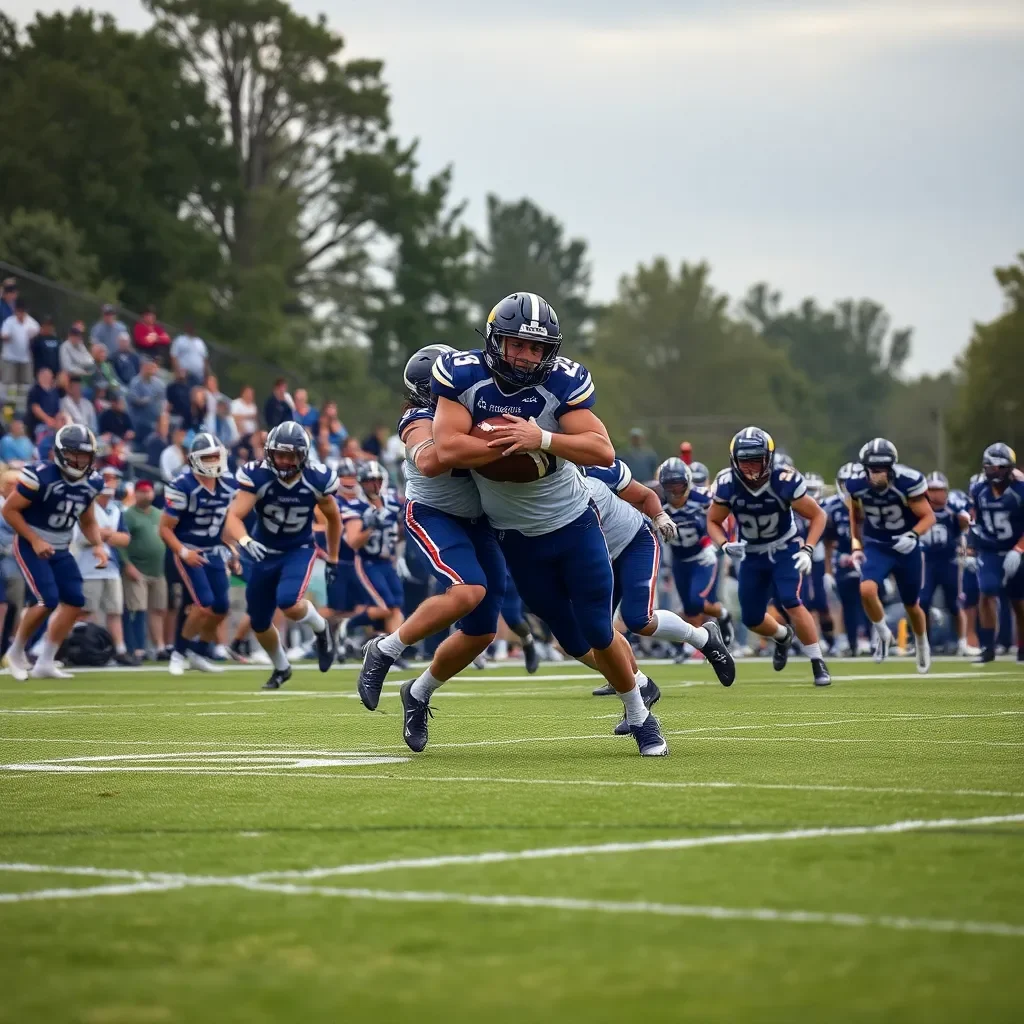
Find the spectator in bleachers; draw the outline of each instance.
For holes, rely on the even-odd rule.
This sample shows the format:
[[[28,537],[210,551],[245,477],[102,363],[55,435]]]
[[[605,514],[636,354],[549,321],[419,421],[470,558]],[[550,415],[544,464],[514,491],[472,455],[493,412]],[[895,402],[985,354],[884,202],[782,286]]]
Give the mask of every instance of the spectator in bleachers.
[[[362,450],[370,455],[375,459],[380,460],[386,444],[388,436],[388,429],[386,425],[382,424],[378,424],[373,427],[373,432],[364,439],[361,443]]]
[[[184,424],[186,428],[196,432],[207,430],[206,423],[208,404],[208,393],[204,387],[196,386],[191,389],[189,415]]]
[[[14,315],[18,292],[16,279],[11,277],[4,280],[0,293],[0,324],[10,316]]]
[[[166,389],[166,398],[171,416],[177,418],[188,427],[192,427],[192,391],[194,386],[184,368],[180,366],[175,369],[173,379]]]
[[[139,357],[133,349],[130,334],[125,330],[119,335],[116,343],[117,349],[111,361],[118,377],[124,387],[128,387],[134,378],[139,374],[141,365]],[[108,352],[114,350],[108,348]]]
[[[282,423],[293,419],[293,408],[287,393],[287,382],[284,378],[280,378],[275,381],[271,395],[267,398],[264,408],[264,421],[268,430]]]
[[[26,302],[18,297],[14,303],[14,312],[4,319],[0,327],[0,380],[5,386],[8,397],[18,391],[25,392],[30,388],[32,381],[31,341],[39,334],[40,324],[28,314]]]
[[[145,439],[154,430],[166,404],[166,386],[158,374],[156,362],[148,354],[142,363],[139,374],[132,380],[128,392],[128,400],[129,412],[139,437]]]
[[[654,480],[659,460],[657,453],[647,443],[644,431],[637,426],[630,431],[630,444],[626,451],[621,454],[621,459],[629,468],[636,479],[645,484]]]
[[[168,352],[170,345],[170,338],[164,327],[157,322],[154,307],[146,307],[142,320],[135,324],[133,331],[133,337],[136,348],[144,355],[148,354],[165,366],[168,362]]]
[[[136,436],[131,419],[128,414],[125,396],[121,390],[114,392],[111,404],[98,418],[99,436],[109,441],[115,437],[127,441],[133,441]]]
[[[69,376],[65,395],[61,402],[61,410],[69,422],[85,426],[96,434],[98,430],[98,422],[94,404],[82,394],[82,379],[78,376]]]
[[[36,384],[30,389],[27,399],[26,428],[29,436],[35,439],[41,427],[45,431],[54,432],[66,422],[61,410],[61,401],[59,392],[55,384],[55,374],[47,367],[42,367],[37,374]]]
[[[60,346],[60,370],[69,376],[90,377],[96,369],[95,360],[84,344],[84,326],[81,321],[76,321],[69,329],[67,340]]]
[[[108,351],[105,345],[101,343],[94,343],[91,347],[91,353],[95,363],[95,368],[91,385],[95,388],[104,387],[109,394],[120,389],[122,384],[113,366],[108,358]]]
[[[217,398],[215,424],[215,435],[227,449],[231,449],[239,439],[238,430],[234,419],[230,413],[230,404],[226,395],[220,394]]]
[[[199,384],[205,379],[208,368],[208,350],[204,341],[194,333],[194,329],[191,323],[186,323],[183,332],[176,337],[171,345],[170,354],[173,369],[183,368],[192,384]]]
[[[124,323],[117,319],[115,307],[110,304],[104,304],[101,310],[101,318],[90,327],[89,336],[90,343],[94,344],[98,343],[106,346],[108,353],[118,350],[120,336],[128,334],[128,329]]]
[[[60,371],[60,363],[59,352],[61,343],[54,329],[53,319],[51,315],[47,314],[41,317],[39,333],[34,337],[31,343],[31,351],[33,371],[33,381],[37,377],[39,369],[45,366],[51,370],[55,377]]]
[[[181,472],[187,461],[186,440],[189,432],[181,424],[175,424],[171,431],[171,441],[162,451],[159,458],[159,466],[162,479],[168,483]]]
[[[299,387],[294,394],[294,420],[306,428],[311,437],[316,438],[319,432],[320,412],[309,404],[307,390]]]
[[[254,400],[254,389],[250,386],[244,386],[242,390],[240,396],[231,402],[230,411],[238,431],[239,437],[243,438],[255,432],[258,426],[258,409]]]
[[[136,423],[137,438],[136,447],[141,442],[141,449],[146,457],[146,471],[151,478],[156,479],[160,478],[160,458],[170,439],[170,417],[166,408],[158,418],[157,422],[147,434],[138,434],[138,424]]]
[[[336,402],[328,401],[324,406],[320,418],[320,430],[327,426],[331,444],[341,449],[348,437],[348,432],[340,420]]]
[[[341,450],[341,456],[344,458],[349,458],[357,462],[362,461],[368,458],[368,453],[364,452],[356,438],[350,435],[346,439],[343,444]]]
[[[17,462],[23,463],[32,461],[34,449],[34,442],[26,435],[25,422],[21,416],[15,415],[10,423],[8,433],[0,439],[0,461],[9,464]]]
[[[127,443],[117,438],[113,438],[100,444],[100,455],[97,461],[97,469],[113,468],[123,475],[128,467],[128,450]]]
[[[204,387],[206,394],[206,410],[201,426],[196,428],[212,433],[216,432],[217,401],[221,394],[217,377],[212,373],[208,373],[204,381]]]
[[[137,658],[143,658],[146,650],[146,625],[148,620],[149,636],[156,651],[163,648],[163,628],[168,596],[164,566],[165,546],[159,535],[160,510],[153,505],[154,489],[151,481],[141,480],[136,483],[134,505],[123,512],[124,529],[129,533],[130,541],[124,552],[124,594],[126,608],[129,614],[129,647]]]

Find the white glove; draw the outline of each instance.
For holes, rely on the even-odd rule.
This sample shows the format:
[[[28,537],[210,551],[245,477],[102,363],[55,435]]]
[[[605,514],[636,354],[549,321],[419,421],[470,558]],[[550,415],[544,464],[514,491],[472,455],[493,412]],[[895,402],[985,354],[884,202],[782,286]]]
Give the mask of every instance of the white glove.
[[[826,573],[823,578],[826,594],[833,599],[837,599],[838,595],[838,590],[836,581],[834,575],[830,573]]]
[[[865,562],[865,552],[861,549],[859,550],[853,551],[850,557],[851,563],[855,570],[859,573]]]
[[[723,550],[736,564],[740,563],[745,559],[747,542],[742,540],[738,541],[728,542],[724,545]]]
[[[897,553],[903,555],[911,553],[917,548],[919,541],[918,535],[912,530],[897,537],[894,542],[893,549]]]
[[[802,575],[807,575],[811,572],[813,559],[813,550],[807,545],[803,545],[797,553],[793,556],[793,560],[798,572]]]
[[[254,540],[249,536],[239,542],[240,546],[255,563],[264,560],[269,550],[261,543]]]
[[[976,555],[968,554],[963,556],[963,568],[965,572],[973,573],[977,573],[978,567],[978,561]]]
[[[396,572],[400,579],[405,580],[410,580],[413,578],[403,555],[396,558],[395,565]]]
[[[1021,566],[1022,556],[1020,551],[1012,548],[1005,556],[1003,562],[1003,581],[1004,585],[1017,573]]]
[[[671,543],[676,540],[678,531],[676,525],[667,513],[662,511],[653,519],[653,524],[661,539],[668,543]]]
[[[714,544],[710,544],[700,550],[696,560],[699,565],[707,567],[714,566],[717,562],[719,550]]]

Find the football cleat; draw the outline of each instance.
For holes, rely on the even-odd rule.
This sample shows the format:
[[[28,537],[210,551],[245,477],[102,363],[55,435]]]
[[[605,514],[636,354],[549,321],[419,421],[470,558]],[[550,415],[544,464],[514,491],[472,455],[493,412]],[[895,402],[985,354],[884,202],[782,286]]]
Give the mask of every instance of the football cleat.
[[[616,692],[614,688],[609,684],[607,683],[602,686],[597,688],[592,691],[592,695],[597,696],[605,696],[614,695]]]
[[[718,679],[723,686],[731,686],[735,679],[735,662],[725,642],[718,621],[711,619],[706,622],[704,626],[708,633],[708,643],[702,648],[702,652],[707,660],[712,666]]]
[[[326,626],[320,633],[314,633],[314,640],[318,661],[318,666],[321,673],[328,672],[334,661],[334,651],[330,627]]]
[[[649,676],[644,684],[641,688],[641,696],[644,704],[649,712],[661,697],[661,691]],[[624,712],[622,720],[615,726],[614,735],[629,735],[631,730]]]
[[[408,681],[401,686],[399,693],[403,709],[403,737],[407,745],[415,752],[420,752],[426,747],[428,740],[428,721],[433,715],[433,711],[428,702],[418,700],[410,693],[414,681]]]
[[[176,676],[181,676],[186,672],[189,666],[184,656],[176,650],[171,653],[168,664],[168,669],[171,675]]]
[[[525,663],[525,667],[528,674],[533,674],[537,672],[540,662],[539,656],[535,642],[531,642],[523,645],[523,654]]]
[[[930,645],[927,638],[917,641],[916,654],[916,660],[917,670],[919,674],[925,674],[930,670],[931,664],[931,652]]]
[[[794,637],[794,632],[793,627],[786,625],[787,634],[782,640],[775,641],[775,649],[773,653],[773,667],[775,671],[782,671],[786,666]]]
[[[17,681],[26,681],[31,667],[27,659],[23,653],[17,656],[13,655],[9,650],[3,661],[11,675]]]
[[[387,673],[397,660],[384,655],[378,648],[382,637],[371,638],[363,648],[363,664],[357,681],[357,690],[362,703],[370,711],[376,710]]]
[[[275,669],[270,677],[265,683],[262,688],[264,690],[275,690],[279,689],[291,678],[292,670],[290,666],[285,669]]]
[[[811,664],[813,675],[814,685],[820,687],[829,686],[831,683],[831,677],[824,659],[812,659]]]
[[[248,656],[242,646],[243,641],[235,640],[227,648],[228,657],[237,663],[242,664],[248,664],[249,660]]]
[[[659,723],[654,714],[649,714],[643,723],[638,726],[629,726],[630,732],[637,743],[640,755],[644,757],[657,756],[666,756],[669,752],[668,745],[661,731]]]
[[[65,671],[54,662],[45,663],[41,661],[38,661],[29,673],[30,678],[37,679],[44,678],[70,680],[74,678],[73,674]]]
[[[728,610],[723,608],[721,617],[717,620],[719,625],[723,642],[727,647],[731,647],[735,639],[735,626],[731,614]]]
[[[874,662],[879,663],[884,662],[888,655],[894,639],[893,634],[883,622],[883,628],[884,632],[876,626],[874,628],[876,643],[874,649]]]
[[[474,658],[472,663],[475,668],[479,670],[484,670],[487,666],[487,659],[485,653],[482,653],[475,658]]]
[[[980,665],[995,662],[996,658],[996,652],[994,647],[990,646],[983,649],[978,657],[972,663]]]
[[[970,645],[965,639],[958,640],[957,651],[957,655],[961,657],[978,657],[981,653],[981,649]]]
[[[193,668],[206,673],[218,674],[224,671],[223,667],[216,664],[202,655],[190,650],[186,652],[186,657],[189,665]]]

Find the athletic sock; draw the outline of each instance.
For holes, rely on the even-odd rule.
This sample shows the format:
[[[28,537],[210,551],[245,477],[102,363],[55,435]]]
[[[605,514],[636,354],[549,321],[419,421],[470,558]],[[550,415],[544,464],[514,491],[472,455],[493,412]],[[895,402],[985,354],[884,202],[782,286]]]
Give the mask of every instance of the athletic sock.
[[[261,644],[271,660],[276,670],[284,671],[290,668],[290,664],[287,658],[281,642],[280,633],[272,626],[271,646],[266,646]]]
[[[638,668],[634,675],[634,680],[638,689],[646,686],[649,680],[645,673]]]
[[[321,633],[327,628],[326,620],[321,616],[312,602],[307,600],[307,609],[304,615],[298,622],[310,625],[315,633]]]
[[[115,645],[115,652],[120,655],[123,655],[127,653],[127,647],[123,642]]]
[[[394,660],[399,658],[407,645],[400,639],[398,630],[380,640],[377,646],[379,651],[386,656]]]
[[[411,696],[418,701],[423,702],[428,702],[434,691],[443,685],[444,681],[436,679],[427,668],[414,682],[410,689]]]
[[[59,650],[59,644],[54,643],[47,633],[41,641],[41,648],[38,663],[48,665],[52,664]]]
[[[819,660],[823,658],[820,643],[816,642],[812,644],[803,645],[803,650],[807,657],[813,660]]]
[[[650,713],[645,706],[638,686],[635,686],[628,691],[619,694],[624,706],[626,719],[630,726],[640,726],[645,722]]]
[[[778,642],[785,640],[788,634],[788,627],[782,624],[778,624],[775,634],[773,635],[773,639]]]
[[[654,617],[656,625],[655,631],[651,636],[677,643],[687,642],[701,650],[708,643],[708,633],[704,627],[694,627],[673,612],[665,610],[655,610]]]

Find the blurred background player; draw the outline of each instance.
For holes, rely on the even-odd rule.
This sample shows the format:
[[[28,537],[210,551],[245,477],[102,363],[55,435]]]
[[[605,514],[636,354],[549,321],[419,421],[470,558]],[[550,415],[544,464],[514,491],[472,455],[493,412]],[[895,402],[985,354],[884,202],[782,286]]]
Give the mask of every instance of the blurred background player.
[[[848,653],[852,656],[871,652],[866,636],[868,625],[860,594],[861,573],[853,558],[852,538],[846,485],[850,478],[861,471],[857,463],[847,462],[838,470],[835,481],[836,493],[828,498],[823,505],[827,520],[824,535],[827,565],[832,569],[831,579],[842,613]],[[827,575],[825,585],[829,587]]]
[[[826,554],[824,541],[820,539],[813,549],[811,572],[805,577],[801,593],[801,599],[815,620],[825,653],[831,651],[835,643],[834,626],[830,610],[825,580],[826,570]],[[804,476],[808,496],[822,506],[825,498],[825,480],[817,473],[809,473]],[[798,533],[806,541],[809,522],[801,517],[797,517]]]

